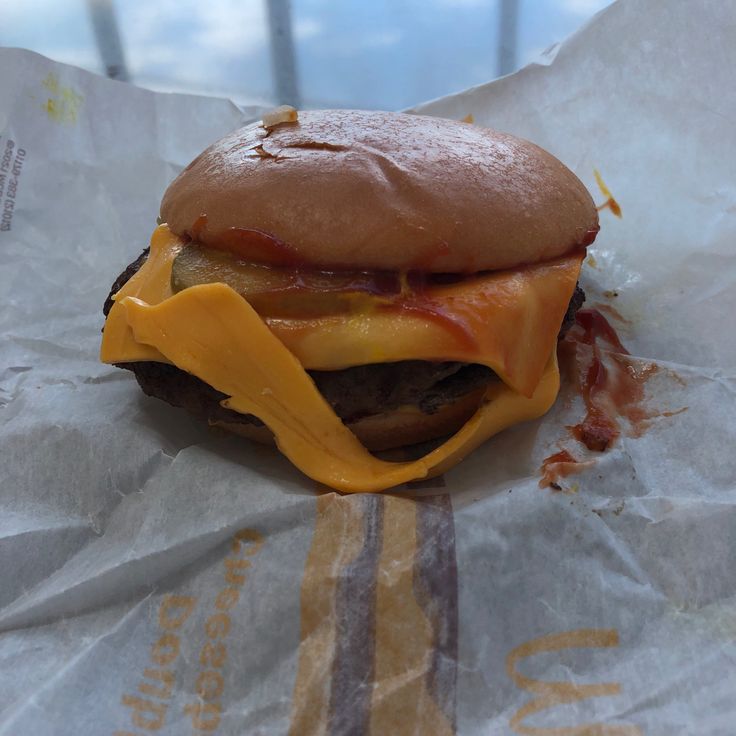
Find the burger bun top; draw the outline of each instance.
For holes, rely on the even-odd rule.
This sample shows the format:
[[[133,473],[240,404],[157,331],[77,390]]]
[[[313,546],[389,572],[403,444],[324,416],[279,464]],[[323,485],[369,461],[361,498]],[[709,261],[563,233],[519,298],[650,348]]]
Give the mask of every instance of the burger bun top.
[[[240,234],[247,258],[247,244],[253,242],[253,260],[277,263],[291,262],[321,268],[469,273],[509,268],[549,260],[591,243],[598,229],[598,214],[590,195],[578,178],[560,161],[540,147],[512,135],[456,121],[400,113],[328,110],[300,112],[297,121],[266,128],[258,122],[235,131],[206,149],[172,183],[162,199],[161,217],[176,234],[191,237],[206,245],[221,246],[228,237]]]

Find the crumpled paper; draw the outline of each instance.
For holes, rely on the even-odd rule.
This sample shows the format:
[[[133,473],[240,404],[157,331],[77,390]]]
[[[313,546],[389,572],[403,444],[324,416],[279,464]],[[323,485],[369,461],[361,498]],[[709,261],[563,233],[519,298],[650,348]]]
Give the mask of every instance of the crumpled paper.
[[[613,306],[624,320],[611,319],[635,361],[660,366],[646,387],[647,404],[660,414],[641,437],[623,437],[555,492],[539,488],[540,462],[561,447],[578,448],[565,427],[581,420],[581,400],[568,385],[548,416],[495,437],[445,476],[380,496],[340,496],[317,488],[277,453],[210,430],[180,412],[141,394],[129,373],[98,363],[102,303],[116,274],[146,246],[167,182],[209,142],[260,114],[222,100],[146,92],[17,50],[0,51],[0,593],[0,734],[438,734],[733,734],[735,717],[733,665],[736,635],[736,508],[733,497],[736,468],[736,245],[736,95],[731,79],[736,60],[734,3],[673,3],[618,0],[539,62],[501,80],[420,106],[415,111],[494,126],[534,140],[573,168],[600,201],[595,168],[622,207],[621,220],[602,209],[602,230],[583,272],[589,303]]]

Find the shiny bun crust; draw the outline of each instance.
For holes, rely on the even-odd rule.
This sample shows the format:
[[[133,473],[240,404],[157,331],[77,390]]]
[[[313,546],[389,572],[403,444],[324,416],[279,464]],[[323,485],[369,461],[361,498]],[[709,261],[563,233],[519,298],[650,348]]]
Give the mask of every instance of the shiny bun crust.
[[[194,237],[205,244],[216,245],[231,228],[261,231],[278,240],[276,252],[286,253],[293,262],[324,267],[466,273],[507,268],[550,259],[591,242],[598,228],[598,215],[590,195],[576,176],[555,157],[532,143],[504,133],[456,121],[397,113],[356,111],[300,111],[298,123],[283,123],[268,129],[257,123],[235,131],[208,148],[177,177],[163,196],[161,215],[175,233]],[[257,259],[269,261],[260,250]]]
[[[387,450],[428,441],[454,434],[476,412],[485,391],[485,387],[461,397],[456,401],[441,407],[435,414],[425,414],[415,407],[409,406],[371,416],[346,425],[368,450],[375,451]],[[273,435],[267,427],[217,421],[214,425],[261,443],[274,444]]]

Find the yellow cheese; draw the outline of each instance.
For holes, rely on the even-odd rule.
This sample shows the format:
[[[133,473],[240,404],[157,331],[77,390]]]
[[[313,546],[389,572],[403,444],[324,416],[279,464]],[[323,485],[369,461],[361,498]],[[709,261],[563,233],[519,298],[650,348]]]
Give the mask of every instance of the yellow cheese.
[[[126,320],[124,311],[119,308],[117,301],[126,296],[134,296],[148,303],[156,304],[172,296],[171,281],[171,267],[174,259],[184,243],[164,225],[156,228],[152,236],[150,252],[147,260],[141,269],[129,279],[120,291],[113,297],[115,301],[105,323],[100,358],[103,363],[113,363],[147,361],[167,362],[163,356],[153,348],[136,342]]]
[[[557,333],[579,274],[582,253],[525,268],[483,275],[445,286],[432,287],[421,294],[421,303],[397,310],[375,309],[352,314],[299,319],[262,317],[270,329],[306,369],[335,370],[362,364],[408,360],[456,361],[488,365],[509,386],[526,396],[531,396],[555,346]],[[183,244],[164,224],[153,233],[149,260],[115,297],[117,301],[133,295],[149,304],[157,304],[172,296],[170,282],[172,263]],[[107,319],[101,353],[102,362],[116,363],[147,360],[167,361],[157,350],[137,342],[116,303]]]
[[[231,397],[223,403],[229,409],[259,416],[274,434],[279,448],[296,466],[313,479],[344,492],[381,491],[403,483],[443,472],[460,460],[487,438],[510,425],[545,413],[555,400],[560,385],[554,350],[531,398],[524,397],[502,384],[494,384],[487,394],[480,409],[451,439],[418,461],[403,463],[389,463],[373,457],[344,425],[321,395],[299,361],[270,330],[248,303],[225,284],[208,284],[189,288],[153,306],[134,296],[120,297],[116,306],[122,311],[137,343],[153,347],[168,360],[184,370],[197,376],[219,391]]]
[[[352,314],[294,320],[265,318],[269,327],[308,369],[334,370],[355,365],[406,360],[447,360],[487,365],[514,389],[530,397],[540,378],[548,357],[556,344],[557,334],[576,283],[580,268],[580,256],[575,255],[513,271],[485,274],[450,285],[426,289],[415,302],[408,302],[404,308],[367,310]]]
[[[513,271],[480,276],[423,292],[432,309],[372,310],[348,315],[286,320],[257,314],[247,301],[223,283],[191,287],[174,296],[170,282],[173,261],[183,244],[164,224],[154,231],[148,260],[117,294],[105,327],[100,359],[112,363],[150,360],[175,364],[230,397],[222,404],[235,411],[257,415],[274,434],[279,448],[295,465],[312,478],[344,492],[377,491],[444,472],[495,433],[518,422],[542,416],[554,402],[560,384],[555,353],[557,331],[578,277],[582,256],[577,255]],[[473,362],[490,366],[504,382],[493,382],[476,414],[448,441],[418,461],[390,464],[373,457],[347,429],[318,391],[305,369],[337,369],[359,364],[411,359]]]

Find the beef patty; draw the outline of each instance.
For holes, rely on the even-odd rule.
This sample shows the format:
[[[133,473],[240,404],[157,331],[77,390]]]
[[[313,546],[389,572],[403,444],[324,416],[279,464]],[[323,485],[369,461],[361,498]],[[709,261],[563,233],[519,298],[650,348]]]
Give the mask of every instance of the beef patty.
[[[423,413],[432,414],[443,406],[499,378],[486,366],[456,362],[435,362],[409,360],[392,363],[373,364],[332,371],[308,371],[318,389],[343,421],[350,422],[408,404],[418,406]],[[232,411],[219,405],[227,396],[196,377],[170,364],[148,361],[118,364],[117,366],[132,371],[145,394],[161,399],[174,406],[184,408],[194,415],[207,420],[258,425],[263,424],[257,417]],[[148,248],[115,279],[104,305],[103,313],[106,318],[113,304],[112,297],[145,263],[148,253]],[[577,284],[561,326],[559,338],[574,324],[576,313],[586,299],[583,290]]]

